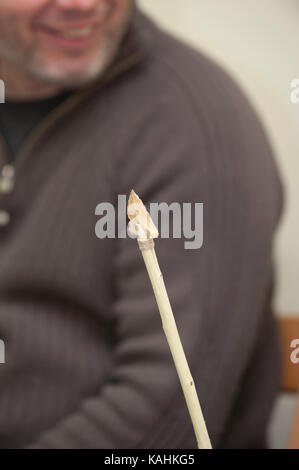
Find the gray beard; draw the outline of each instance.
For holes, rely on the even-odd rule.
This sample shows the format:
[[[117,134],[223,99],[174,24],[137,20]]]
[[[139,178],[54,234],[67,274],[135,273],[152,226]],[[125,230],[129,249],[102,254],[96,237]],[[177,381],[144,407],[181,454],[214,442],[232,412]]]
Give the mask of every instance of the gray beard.
[[[63,65],[58,62],[52,65],[46,66],[43,62],[42,58],[37,56],[27,69],[30,74],[34,77],[50,84],[61,86],[65,88],[74,88],[86,85],[96,79],[105,71],[112,61],[118,49],[121,38],[117,40],[114,37],[114,42],[105,40],[98,52],[92,60],[88,67],[84,68],[84,70],[71,72],[63,69]]]

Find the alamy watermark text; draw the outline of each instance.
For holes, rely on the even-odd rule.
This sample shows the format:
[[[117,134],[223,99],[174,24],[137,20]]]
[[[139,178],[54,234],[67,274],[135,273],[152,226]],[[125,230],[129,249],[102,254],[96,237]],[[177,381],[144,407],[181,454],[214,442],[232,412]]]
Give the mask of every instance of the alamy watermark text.
[[[183,238],[188,241],[184,241],[184,248],[190,250],[198,249],[202,247],[203,243],[203,203],[184,203],[172,202],[170,205],[165,202],[159,203],[150,203],[149,208],[150,216],[158,230],[161,238]],[[127,222],[127,214],[126,210],[127,204],[127,200],[126,195],[118,195],[118,203],[116,209],[112,203],[104,202],[98,204],[95,210],[95,215],[100,217],[96,224],[95,229],[96,236],[100,239],[111,238],[125,238],[128,236],[131,238],[136,238],[130,231]]]
[[[0,79],[0,104],[3,103],[5,103],[5,86],[4,81]]]
[[[5,345],[3,340],[0,340],[0,364],[6,363],[5,362]]]

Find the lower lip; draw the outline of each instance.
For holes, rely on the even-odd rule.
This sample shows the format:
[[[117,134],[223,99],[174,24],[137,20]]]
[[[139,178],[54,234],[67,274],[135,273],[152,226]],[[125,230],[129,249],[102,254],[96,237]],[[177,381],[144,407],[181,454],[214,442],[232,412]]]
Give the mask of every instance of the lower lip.
[[[94,40],[98,36],[99,32],[100,26],[92,28],[91,33],[86,36],[78,37],[67,37],[51,31],[46,29],[40,29],[39,31],[46,39],[57,47],[62,48],[68,50],[79,50],[87,48]]]

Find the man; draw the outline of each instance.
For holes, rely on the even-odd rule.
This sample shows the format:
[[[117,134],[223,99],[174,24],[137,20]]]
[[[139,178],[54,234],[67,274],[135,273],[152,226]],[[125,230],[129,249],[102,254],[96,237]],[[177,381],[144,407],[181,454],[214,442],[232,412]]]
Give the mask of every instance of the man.
[[[151,21],[138,12],[132,0],[0,0],[0,76],[6,85],[6,103],[0,106],[2,186],[0,198],[0,337],[5,343],[6,363],[0,367],[0,446],[40,448],[195,448],[195,439],[182,393],[161,325],[149,281],[135,242],[125,239],[98,239],[95,234],[95,209],[100,202],[116,203],[119,194],[128,194],[133,186],[146,202],[204,203],[204,246],[197,250],[185,250],[182,239],[158,240],[157,250],[181,336],[214,447],[266,447],[266,429],[279,381],[277,338],[271,306],[274,281],[272,261],[272,240],[282,209],[281,184],[269,145],[252,109],[231,79],[217,65],[159,30]]]

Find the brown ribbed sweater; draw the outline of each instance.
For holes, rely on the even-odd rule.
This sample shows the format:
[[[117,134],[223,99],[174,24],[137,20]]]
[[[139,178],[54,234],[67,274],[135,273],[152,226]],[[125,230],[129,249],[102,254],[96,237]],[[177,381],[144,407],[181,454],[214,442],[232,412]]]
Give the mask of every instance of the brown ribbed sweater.
[[[282,208],[282,189],[276,166],[262,128],[246,99],[229,77],[211,61],[162,32],[148,19],[137,12],[116,60],[99,82],[70,98],[47,116],[33,132],[17,157],[15,189],[11,194],[0,194],[0,209],[10,213],[10,223],[0,228],[0,337],[6,344],[6,365],[0,365],[0,447],[69,448],[195,448],[196,444],[189,416],[164,334],[152,291],[136,242],[129,239],[98,239],[95,234],[95,207],[104,201],[116,203],[117,194],[127,194],[133,186],[146,202],[204,202],[204,246],[198,250],[185,250],[182,239],[158,240],[156,248],[184,347],[214,447],[261,447],[265,445],[266,426],[278,387],[279,377],[277,342],[272,306],[273,279],[272,242]],[[0,159],[2,166],[7,158],[3,144]]]

